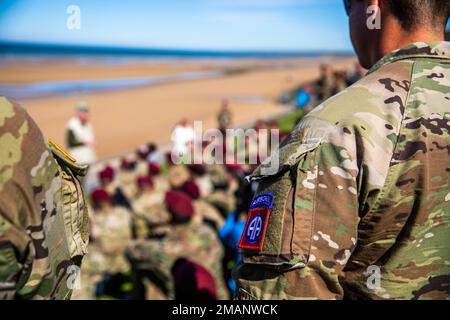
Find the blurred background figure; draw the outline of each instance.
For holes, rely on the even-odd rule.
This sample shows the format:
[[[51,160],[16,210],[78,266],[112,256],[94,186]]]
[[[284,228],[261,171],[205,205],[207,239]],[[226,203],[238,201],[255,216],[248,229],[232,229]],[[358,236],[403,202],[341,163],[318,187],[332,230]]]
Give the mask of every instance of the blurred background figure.
[[[320,67],[320,77],[316,83],[316,90],[318,97],[319,101],[323,101],[331,97],[333,94],[335,90],[335,79],[333,75],[333,70],[331,66],[327,64],[322,64]]]
[[[152,228],[169,223],[169,216],[166,210],[163,209],[161,204],[164,202],[164,193],[155,189],[153,179],[149,176],[140,176],[137,180],[138,190],[135,198],[131,200],[133,215],[133,233],[135,238],[140,239],[145,239],[153,231]]]
[[[300,89],[297,95],[296,103],[296,107],[300,109],[304,109],[307,108],[307,107],[311,101],[312,97],[312,90],[311,86],[307,85],[306,85],[301,88]]]
[[[367,71],[367,70],[362,67],[359,63],[360,62],[356,62],[354,65],[354,69],[349,71],[348,75],[347,76],[347,85],[350,86],[357,82],[364,77]]]
[[[189,195],[180,191],[172,190],[166,193],[164,202],[166,210],[170,216],[170,221],[166,228],[162,231],[151,235],[147,238],[133,241],[128,245],[126,254],[132,266],[137,282],[145,287],[145,298],[150,299],[175,299],[177,285],[170,270],[177,269],[176,261],[180,259],[188,259],[203,266],[214,277],[214,281],[217,288],[217,298],[222,299],[228,299],[229,295],[224,280],[222,264],[224,249],[216,233],[209,225],[200,222],[195,218],[198,214]]]
[[[95,150],[95,141],[93,129],[90,120],[90,111],[89,106],[85,103],[79,103],[76,108],[76,115],[70,119],[65,130],[67,131],[66,135],[68,151],[80,164],[90,165],[96,162],[97,158]]]
[[[185,157],[190,152],[192,144],[194,140],[194,131],[187,118],[183,118],[180,123],[176,125],[172,133],[172,144],[173,142],[172,153],[178,156],[181,158]]]
[[[157,145],[154,143],[149,143],[148,145],[148,149],[147,162],[156,164],[161,165],[163,162],[163,158],[159,150]]]
[[[346,71],[339,70],[334,73],[334,88],[333,95],[334,95],[346,89],[347,87],[347,75]]]
[[[111,195],[104,189],[97,189],[92,194],[91,199],[95,212],[90,216],[91,224],[91,237],[88,249],[89,253],[84,261],[81,271],[81,290],[75,290],[73,299],[82,300],[99,298],[112,297],[113,294],[106,291],[104,286],[108,282],[110,278],[115,277],[120,274],[124,275],[129,272],[130,267],[124,255],[124,250],[131,239],[131,214],[126,208],[113,205]],[[113,298],[124,298],[120,295]]]
[[[232,126],[232,118],[233,120],[232,114],[229,108],[229,102],[228,100],[224,100],[223,99],[221,108],[218,115],[218,120],[219,130],[224,131]]]

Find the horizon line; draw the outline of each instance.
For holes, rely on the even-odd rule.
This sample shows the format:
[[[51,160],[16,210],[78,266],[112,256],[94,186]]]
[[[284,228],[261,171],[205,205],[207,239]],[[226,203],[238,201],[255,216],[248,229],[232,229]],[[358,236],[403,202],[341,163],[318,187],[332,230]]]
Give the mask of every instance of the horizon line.
[[[38,42],[16,41],[6,41],[0,40],[0,54],[9,53],[69,54],[100,54],[121,55],[125,54],[132,55],[143,55],[156,56],[160,55],[169,56],[199,56],[226,57],[235,56],[239,57],[266,56],[270,57],[277,56],[284,57],[309,56],[324,56],[328,55],[337,56],[353,56],[354,52],[350,50],[316,49],[294,50],[266,50],[256,49],[252,50],[222,49],[203,49],[181,48],[159,47],[135,47],[100,45],[100,46],[83,44],[52,43]]]

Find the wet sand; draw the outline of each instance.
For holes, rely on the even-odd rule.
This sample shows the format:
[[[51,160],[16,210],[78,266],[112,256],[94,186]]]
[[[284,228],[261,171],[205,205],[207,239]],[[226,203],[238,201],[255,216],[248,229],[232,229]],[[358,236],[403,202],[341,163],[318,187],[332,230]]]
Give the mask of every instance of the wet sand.
[[[318,64],[324,61],[332,63],[337,70],[352,66],[354,59],[348,58],[301,58],[282,60],[188,61],[149,63],[129,63],[125,65],[106,65],[84,64],[63,60],[5,64],[0,64],[0,83],[30,83],[42,81],[144,77],[159,75],[170,75],[194,71],[225,70],[227,74],[218,78],[169,83],[123,90],[97,92],[84,95],[38,98],[18,101],[26,108],[47,136],[64,146],[65,125],[74,112],[74,106],[81,101],[87,102],[91,107],[93,124],[97,142],[97,151],[100,159],[106,159],[132,150],[141,144],[153,141],[159,144],[170,143],[170,134],[174,124],[185,116],[192,121],[202,120],[205,129],[216,127],[216,117],[222,99],[229,98],[235,125],[247,123],[286,112],[286,108],[277,104],[276,100],[284,90],[296,87],[302,83],[315,79],[318,75]]]

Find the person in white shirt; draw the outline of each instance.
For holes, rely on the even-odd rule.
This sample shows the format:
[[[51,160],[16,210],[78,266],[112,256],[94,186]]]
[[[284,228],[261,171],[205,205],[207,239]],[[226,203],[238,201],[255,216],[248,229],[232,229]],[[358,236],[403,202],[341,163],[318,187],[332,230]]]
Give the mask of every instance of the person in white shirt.
[[[173,144],[172,149],[172,154],[180,157],[181,159],[188,155],[191,149],[192,144],[194,140],[194,130],[187,119],[182,119],[178,125],[176,125],[172,133],[172,140]]]
[[[72,157],[76,159],[79,164],[90,165],[96,162],[97,158],[95,150],[95,140],[92,126],[89,120],[89,107],[86,103],[81,103],[76,107],[77,112],[75,116],[70,119],[67,125],[67,141],[68,151]]]

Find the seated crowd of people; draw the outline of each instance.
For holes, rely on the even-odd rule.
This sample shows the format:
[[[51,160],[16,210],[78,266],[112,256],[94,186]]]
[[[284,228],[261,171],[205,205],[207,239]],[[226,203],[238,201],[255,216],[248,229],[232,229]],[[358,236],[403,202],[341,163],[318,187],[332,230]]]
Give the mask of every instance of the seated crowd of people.
[[[122,158],[119,165],[105,164],[97,174],[98,183],[90,195],[91,242],[81,270],[81,285],[79,290],[74,290],[74,299],[170,299],[189,297],[196,300],[213,299],[231,299],[235,291],[231,272],[239,257],[236,245],[244,228],[247,209],[255,187],[245,181],[245,177],[254,170],[255,165],[174,165],[169,155],[162,157],[154,144],[142,147],[133,155]],[[261,127],[264,122],[257,122]]]
[[[170,152],[163,156],[154,143],[140,147],[134,154],[123,157],[119,164],[107,163],[96,173],[97,182],[90,196],[91,242],[81,270],[81,286],[74,292],[73,299],[188,299],[197,301],[222,300],[233,298],[236,290],[231,271],[241,258],[236,246],[244,229],[249,205],[256,189],[255,185],[245,179],[264,158],[251,165],[225,164],[199,165],[173,164]],[[320,78],[310,85],[316,103],[329,97],[361,77],[364,71],[357,67],[353,73],[335,72],[328,65],[322,65]],[[219,127],[229,126],[231,116],[226,101],[219,116]],[[278,121],[267,122],[260,120],[255,123],[254,129],[278,129]],[[239,147],[245,150],[258,150],[258,141],[246,138]],[[280,134],[280,142],[285,135]],[[269,140],[266,146],[272,146]]]

